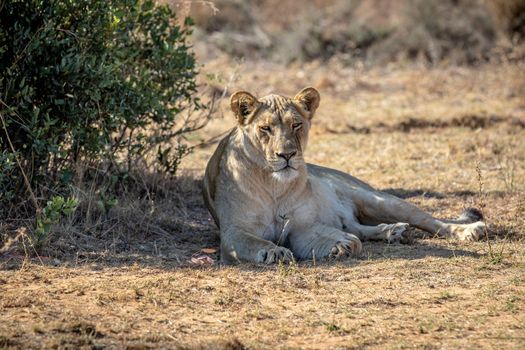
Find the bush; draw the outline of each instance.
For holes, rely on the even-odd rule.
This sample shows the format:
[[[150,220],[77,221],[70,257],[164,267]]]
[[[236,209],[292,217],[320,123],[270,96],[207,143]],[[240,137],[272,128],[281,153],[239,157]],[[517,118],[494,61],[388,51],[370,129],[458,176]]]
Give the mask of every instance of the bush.
[[[74,0],[13,0],[0,4],[0,217],[6,216],[6,209],[23,206],[29,196],[28,187],[34,189],[38,202],[50,194],[63,194],[81,169],[106,175],[127,173],[134,167],[141,165],[174,173],[181,157],[187,152],[183,144],[169,142],[202,125],[185,115],[204,107],[196,96],[196,75],[195,60],[187,41],[192,22],[188,18],[183,25],[177,25],[175,14],[167,6],[159,6],[150,0],[114,0],[108,1]],[[181,122],[179,116],[184,110],[186,123]],[[28,184],[24,184],[24,173]]]

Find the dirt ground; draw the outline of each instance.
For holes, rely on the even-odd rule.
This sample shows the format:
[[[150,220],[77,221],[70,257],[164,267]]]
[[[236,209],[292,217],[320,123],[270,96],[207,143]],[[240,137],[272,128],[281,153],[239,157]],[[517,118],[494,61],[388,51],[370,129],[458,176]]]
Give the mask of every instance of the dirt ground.
[[[419,348],[525,349],[525,67],[524,63],[465,67],[423,68],[409,64],[368,69],[346,67],[335,60],[287,67],[260,61],[237,61],[221,56],[205,61],[202,84],[206,93],[221,96],[214,120],[194,141],[217,136],[235,124],[228,110],[227,96],[239,88],[260,96],[273,92],[292,96],[304,86],[313,85],[321,92],[322,102],[312,127],[307,160],[349,172],[378,188],[405,198],[440,217],[456,217],[465,207],[474,206],[482,209],[489,227],[490,241],[467,243],[418,236],[408,245],[367,242],[360,258],[331,262],[311,261],[285,266],[256,266],[248,264],[226,268],[217,262],[218,233],[199,197],[200,177],[216,144],[197,149],[183,161],[184,173],[195,179],[182,181],[179,194],[189,203],[181,216],[184,224],[170,232],[133,240],[121,252],[99,245],[98,249],[61,257],[43,256],[24,260],[24,255],[12,253],[0,257],[0,348],[118,349],[181,348],[271,348],[348,349]],[[190,258],[205,247],[214,264],[195,264]]]

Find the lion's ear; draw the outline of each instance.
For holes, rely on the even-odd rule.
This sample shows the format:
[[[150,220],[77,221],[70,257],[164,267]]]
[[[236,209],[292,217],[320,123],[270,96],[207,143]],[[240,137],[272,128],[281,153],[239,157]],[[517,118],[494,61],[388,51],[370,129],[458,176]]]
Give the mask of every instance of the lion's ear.
[[[294,99],[303,109],[309,113],[309,118],[312,118],[315,112],[319,106],[320,100],[320,94],[315,88],[311,87],[307,87],[300,91],[294,98]]]
[[[249,116],[257,110],[260,104],[256,97],[245,91],[240,91],[233,93],[230,99],[230,104],[231,108],[235,115],[238,121],[241,125],[245,124],[248,116]]]

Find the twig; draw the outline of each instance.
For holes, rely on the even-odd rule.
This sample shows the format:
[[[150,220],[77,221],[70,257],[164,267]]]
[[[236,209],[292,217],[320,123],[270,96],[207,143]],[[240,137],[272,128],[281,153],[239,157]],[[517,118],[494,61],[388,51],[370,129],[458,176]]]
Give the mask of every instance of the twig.
[[[221,95],[220,100],[224,99],[225,98],[227,93],[228,93],[229,88],[233,83],[237,76],[239,70],[241,66],[241,63],[238,62],[235,67],[233,71],[230,76],[229,80],[228,81],[224,87],[223,91]]]
[[[41,212],[41,210],[38,204],[36,197],[33,192],[29,181],[23,169],[19,160],[12,142],[8,132],[5,120],[2,113],[0,113],[0,117],[9,145],[24,179],[27,189],[29,192],[37,213],[37,214]],[[1,98],[0,103],[6,107],[10,109],[11,107],[6,104]],[[15,111],[16,116],[17,115]]]
[[[197,148],[203,148],[211,145],[217,142],[222,139],[225,135],[229,134],[232,130],[233,129],[229,129],[225,131],[217,135],[216,135],[209,139],[193,146],[189,147],[188,150],[190,150],[190,151]]]
[[[22,56],[32,42],[35,38],[47,25],[47,24],[39,28],[31,38],[24,48],[19,52],[21,53],[17,53],[16,57],[14,61],[10,67],[10,69],[13,69],[15,67],[22,57]]]
[[[477,161],[476,162],[476,169],[479,188],[480,206],[483,213],[485,205],[484,203],[483,182],[480,164],[479,160]],[[494,255],[491,243],[490,242],[488,234],[488,230],[486,226],[484,228],[485,237],[487,242],[490,257],[493,261]],[[486,221],[486,217],[484,214],[485,219]]]
[[[194,132],[200,130],[206,126],[211,118],[211,116],[215,110],[216,96],[214,95],[210,103],[210,107],[204,118],[197,118],[205,120],[203,122],[197,125],[187,126],[189,122],[188,117],[185,120],[181,128],[171,133],[166,135],[162,135],[162,138],[168,141],[174,138],[174,137],[182,135],[189,132]],[[201,147],[209,142],[209,140],[187,148],[187,152],[191,152],[193,149]],[[145,150],[143,154],[147,154],[159,145],[152,143],[152,145]],[[225,133],[220,134],[222,135],[215,136],[218,137],[224,135]]]

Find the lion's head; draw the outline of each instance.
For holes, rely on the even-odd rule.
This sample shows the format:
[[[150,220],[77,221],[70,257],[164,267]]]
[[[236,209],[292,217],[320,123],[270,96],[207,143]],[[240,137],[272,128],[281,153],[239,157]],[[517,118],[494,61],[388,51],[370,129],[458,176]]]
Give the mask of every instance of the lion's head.
[[[287,181],[296,177],[305,165],[303,154],[306,148],[311,120],[320,103],[320,96],[317,90],[310,87],[302,90],[292,99],[278,95],[271,95],[258,99],[246,91],[240,91],[233,94],[230,100],[231,108],[236,117],[243,135],[243,147],[252,148],[249,153],[252,161],[271,172],[273,177],[278,180]]]

